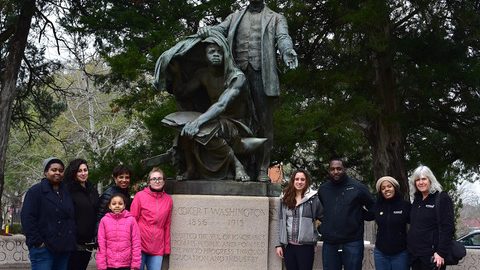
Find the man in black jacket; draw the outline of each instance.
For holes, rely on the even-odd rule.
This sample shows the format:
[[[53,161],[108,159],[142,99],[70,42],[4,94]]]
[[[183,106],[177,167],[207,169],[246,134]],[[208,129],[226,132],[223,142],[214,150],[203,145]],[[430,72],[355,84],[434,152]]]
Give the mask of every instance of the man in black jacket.
[[[318,193],[321,201],[324,207],[324,213],[320,229],[323,239],[323,268],[330,270],[341,270],[343,265],[344,270],[361,270],[364,250],[363,236],[364,232],[364,211],[370,211],[374,203],[373,199],[367,187],[358,181],[346,175],[344,166],[342,160],[335,158],[330,161],[329,166],[329,179],[320,188]]]

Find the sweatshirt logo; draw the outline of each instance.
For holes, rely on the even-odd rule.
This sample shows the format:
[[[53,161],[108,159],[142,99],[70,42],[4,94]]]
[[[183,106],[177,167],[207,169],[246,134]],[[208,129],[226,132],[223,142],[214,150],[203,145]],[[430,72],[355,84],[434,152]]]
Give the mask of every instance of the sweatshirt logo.
[[[353,190],[355,188],[353,187],[348,187],[344,190],[348,191],[349,190]]]
[[[402,214],[403,212],[403,210],[398,210],[400,211],[393,211],[393,214]]]
[[[426,204],[425,207],[428,208],[433,208],[436,206],[434,205],[430,205]]]

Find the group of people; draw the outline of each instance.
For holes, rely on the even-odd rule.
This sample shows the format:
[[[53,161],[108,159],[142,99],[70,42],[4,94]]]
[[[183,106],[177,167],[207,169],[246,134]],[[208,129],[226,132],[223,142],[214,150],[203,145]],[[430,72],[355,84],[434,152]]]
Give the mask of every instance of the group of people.
[[[323,240],[322,254],[323,270],[361,270],[364,256],[364,221],[376,220],[377,228],[374,256],[375,270],[417,270],[446,269],[445,260],[454,232],[454,217],[453,202],[447,193],[442,191],[442,187],[430,169],[426,166],[417,167],[409,179],[411,203],[401,195],[399,181],[389,176],[382,177],[376,181],[377,200],[373,198],[365,185],[347,175],[342,159],[332,159],[329,164],[329,177],[317,191],[311,189],[311,178],[306,170],[295,170],[281,196],[281,205],[279,213],[279,240],[276,250],[277,255],[284,259],[287,270],[312,270],[318,237],[317,228]]]
[[[87,270],[93,249],[97,249],[96,259],[97,269],[101,270],[112,269],[160,269],[164,254],[170,254],[170,227],[173,202],[170,196],[164,192],[165,174],[160,168],[153,168],[148,175],[147,186],[131,200],[129,189],[132,172],[126,165],[115,166],[112,173],[114,181],[100,197],[94,185],[88,180],[89,169],[87,162],[82,159],[73,159],[66,168],[60,159],[52,157],[43,161],[43,178],[26,192],[21,214],[22,228],[26,238],[32,270]]]
[[[376,183],[378,197],[376,202],[365,185],[347,175],[342,159],[332,159],[329,164],[329,179],[319,187],[318,191],[311,189],[312,180],[308,172],[302,169],[294,171],[281,197],[281,206],[279,212],[279,240],[275,253],[284,259],[287,270],[312,269],[319,231],[323,239],[322,258],[324,270],[361,270],[364,253],[364,220],[375,220],[378,227],[374,251],[375,269],[417,270],[445,269],[445,259],[454,231],[453,202],[428,167],[420,166],[415,169],[409,180],[412,203],[403,199],[398,181],[390,176],[381,177]],[[52,157],[45,160],[43,164],[44,178],[27,191],[21,213],[22,227],[26,237],[32,269],[87,269],[93,249],[98,248],[96,259],[98,269],[160,269],[164,254],[170,254],[170,229],[173,201],[165,191],[165,174],[160,168],[153,168],[148,175],[148,185],[131,200],[129,190],[132,174],[128,167],[121,165],[115,167],[112,173],[115,182],[100,196],[88,177],[88,163],[82,159],[71,160],[66,169],[60,159]]]

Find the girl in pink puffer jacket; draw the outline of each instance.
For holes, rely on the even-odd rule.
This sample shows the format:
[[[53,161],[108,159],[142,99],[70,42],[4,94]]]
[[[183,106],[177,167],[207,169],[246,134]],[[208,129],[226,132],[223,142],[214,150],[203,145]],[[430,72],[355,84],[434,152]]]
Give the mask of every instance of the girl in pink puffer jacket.
[[[96,262],[98,270],[106,270],[107,268],[140,270],[141,258],[141,243],[139,229],[134,217],[125,209],[125,203],[126,199],[123,194],[114,194],[110,199],[108,206],[111,211],[101,219],[98,230],[98,250],[96,256]]]

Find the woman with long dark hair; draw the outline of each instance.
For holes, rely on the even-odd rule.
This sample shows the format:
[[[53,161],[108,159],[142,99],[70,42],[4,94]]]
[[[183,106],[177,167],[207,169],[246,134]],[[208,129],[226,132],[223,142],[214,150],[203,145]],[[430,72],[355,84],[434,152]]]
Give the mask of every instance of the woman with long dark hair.
[[[73,200],[75,212],[76,236],[76,249],[71,255],[69,260],[68,269],[73,270],[84,270],[88,267],[96,235],[96,225],[99,195],[93,184],[88,180],[89,168],[86,160],[82,159],[73,159],[68,165],[65,172],[65,182]]]
[[[279,242],[275,249],[278,256],[284,259],[287,270],[310,270],[313,268],[314,254],[318,236],[315,221],[320,219],[322,214],[323,208],[317,195],[317,191],[310,188],[311,182],[310,176],[306,170],[298,169],[291,176],[290,180],[281,197],[281,204],[279,212]]]

